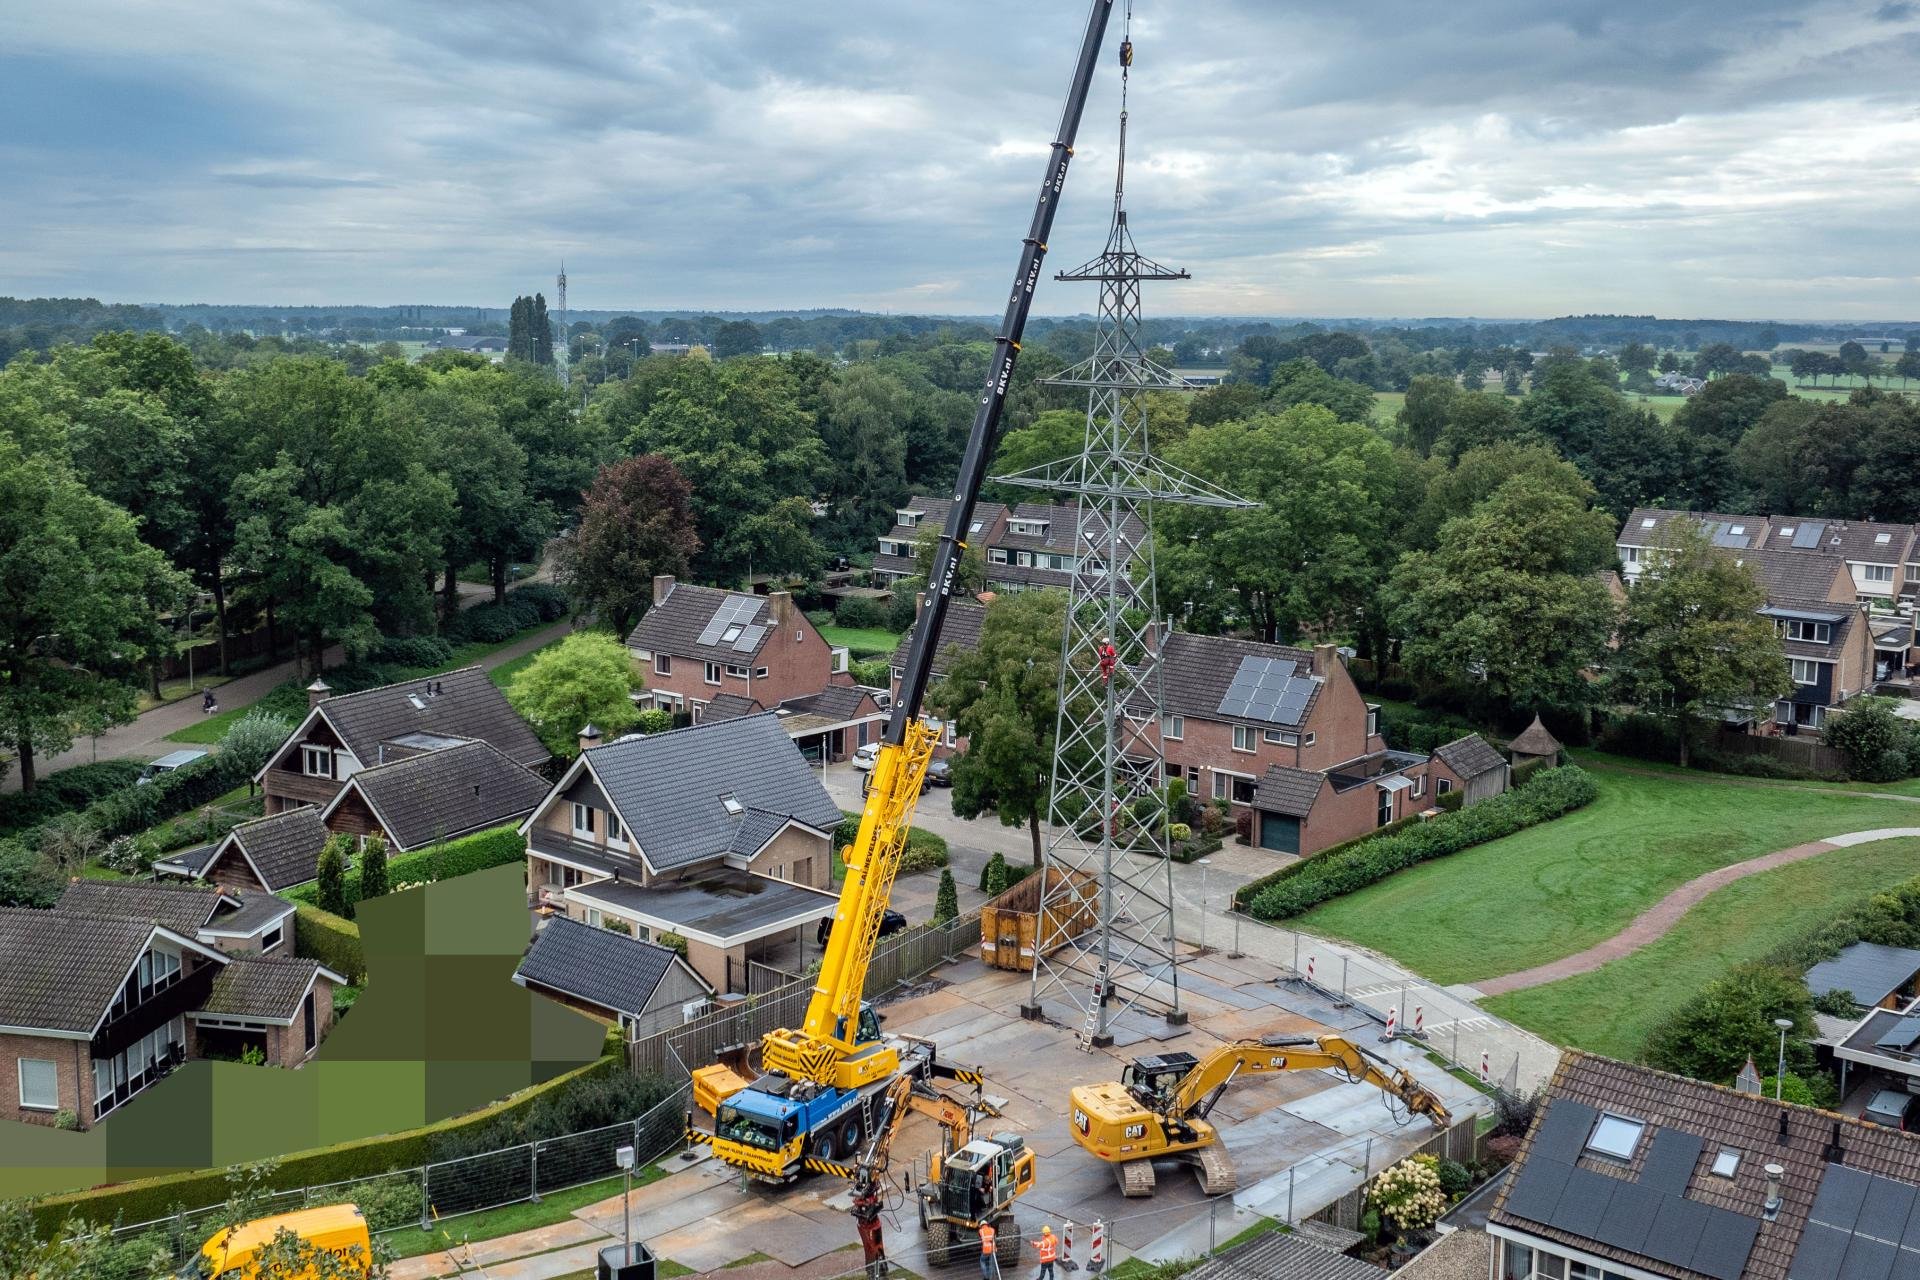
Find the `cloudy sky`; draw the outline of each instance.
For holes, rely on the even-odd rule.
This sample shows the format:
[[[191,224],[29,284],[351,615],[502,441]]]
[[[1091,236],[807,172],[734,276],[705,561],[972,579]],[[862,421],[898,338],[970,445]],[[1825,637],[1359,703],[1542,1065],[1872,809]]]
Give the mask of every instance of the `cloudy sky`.
[[[564,256],[576,307],[850,307],[957,314],[996,311],[1027,217],[1085,10],[1083,0],[593,0],[462,0],[63,0],[0,8],[0,294],[88,294],[119,301],[492,303],[547,284]],[[1854,0],[1136,0],[1130,207],[1141,248],[1195,274],[1150,300],[1158,314],[1545,315],[1593,311],[1782,318],[1920,318],[1920,4]],[[1098,248],[1111,190],[1119,69],[1107,61],[1090,109],[1050,265],[1070,266]],[[1078,290],[1049,285],[1041,310],[1086,310]]]

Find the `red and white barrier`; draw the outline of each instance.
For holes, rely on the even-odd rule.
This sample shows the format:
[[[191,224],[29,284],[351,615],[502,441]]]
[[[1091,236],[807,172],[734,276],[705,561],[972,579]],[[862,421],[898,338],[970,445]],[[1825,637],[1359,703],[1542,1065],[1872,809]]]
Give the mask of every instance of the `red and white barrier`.
[[[1416,1037],[1424,1037],[1424,1016],[1423,1007],[1416,1005],[1413,1033]]]
[[[1309,955],[1307,964],[1306,975],[1307,979],[1311,984],[1315,979],[1315,956]]]
[[[1387,1011],[1386,1025],[1383,1040],[1390,1041],[1395,1038],[1397,1027],[1397,1010],[1390,1007]]]
[[[1483,1051],[1480,1069],[1480,1078],[1484,1084],[1490,1084],[1490,1065],[1488,1052]]]
[[[1092,1226],[1088,1268],[1089,1274],[1099,1274],[1104,1270],[1105,1264],[1104,1221],[1096,1219]]]
[[[1058,1261],[1062,1271],[1073,1272],[1079,1268],[1072,1255],[1074,1223],[1069,1219],[1064,1221],[1063,1232],[1061,1237]]]

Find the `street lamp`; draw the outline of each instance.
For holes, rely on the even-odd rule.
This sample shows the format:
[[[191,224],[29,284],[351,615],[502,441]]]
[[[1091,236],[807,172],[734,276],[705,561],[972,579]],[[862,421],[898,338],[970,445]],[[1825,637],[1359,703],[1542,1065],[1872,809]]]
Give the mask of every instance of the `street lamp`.
[[[616,1164],[622,1170],[624,1182],[623,1205],[623,1250],[622,1261],[623,1267],[633,1262],[630,1219],[631,1211],[631,1179],[635,1161],[635,1149],[631,1146],[620,1146],[615,1153]]]
[[[1779,1030],[1779,1053],[1776,1074],[1776,1101],[1782,1101],[1785,1060],[1785,1049],[1787,1032],[1794,1026],[1791,1019],[1782,1017],[1774,1020],[1774,1024]]]

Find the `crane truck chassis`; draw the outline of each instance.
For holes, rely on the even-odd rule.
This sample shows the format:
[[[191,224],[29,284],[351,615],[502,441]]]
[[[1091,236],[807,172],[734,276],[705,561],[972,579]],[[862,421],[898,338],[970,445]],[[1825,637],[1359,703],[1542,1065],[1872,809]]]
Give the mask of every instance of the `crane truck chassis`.
[[[1238,1186],[1236,1169],[1208,1115],[1229,1086],[1246,1075],[1332,1068],[1350,1081],[1368,1083],[1405,1104],[1410,1114],[1427,1116],[1442,1129],[1451,1119],[1440,1098],[1403,1069],[1336,1034],[1317,1036],[1272,1036],[1225,1045],[1200,1058],[1186,1052],[1143,1057],[1126,1066],[1120,1082],[1075,1086],[1070,1093],[1069,1129],[1076,1143],[1112,1167],[1125,1197],[1151,1196],[1155,1186],[1154,1159],[1177,1157],[1195,1168],[1203,1193],[1211,1196],[1231,1192]]]

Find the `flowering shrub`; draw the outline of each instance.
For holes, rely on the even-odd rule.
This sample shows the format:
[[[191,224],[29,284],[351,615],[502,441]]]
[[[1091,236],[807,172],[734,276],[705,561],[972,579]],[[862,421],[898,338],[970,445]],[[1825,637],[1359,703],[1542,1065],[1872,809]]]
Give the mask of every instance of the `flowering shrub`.
[[[1391,1166],[1375,1179],[1368,1193],[1369,1202],[1377,1208],[1383,1219],[1390,1221],[1402,1232],[1431,1227],[1447,1206],[1447,1198],[1443,1190],[1436,1156],[1416,1155]]]

